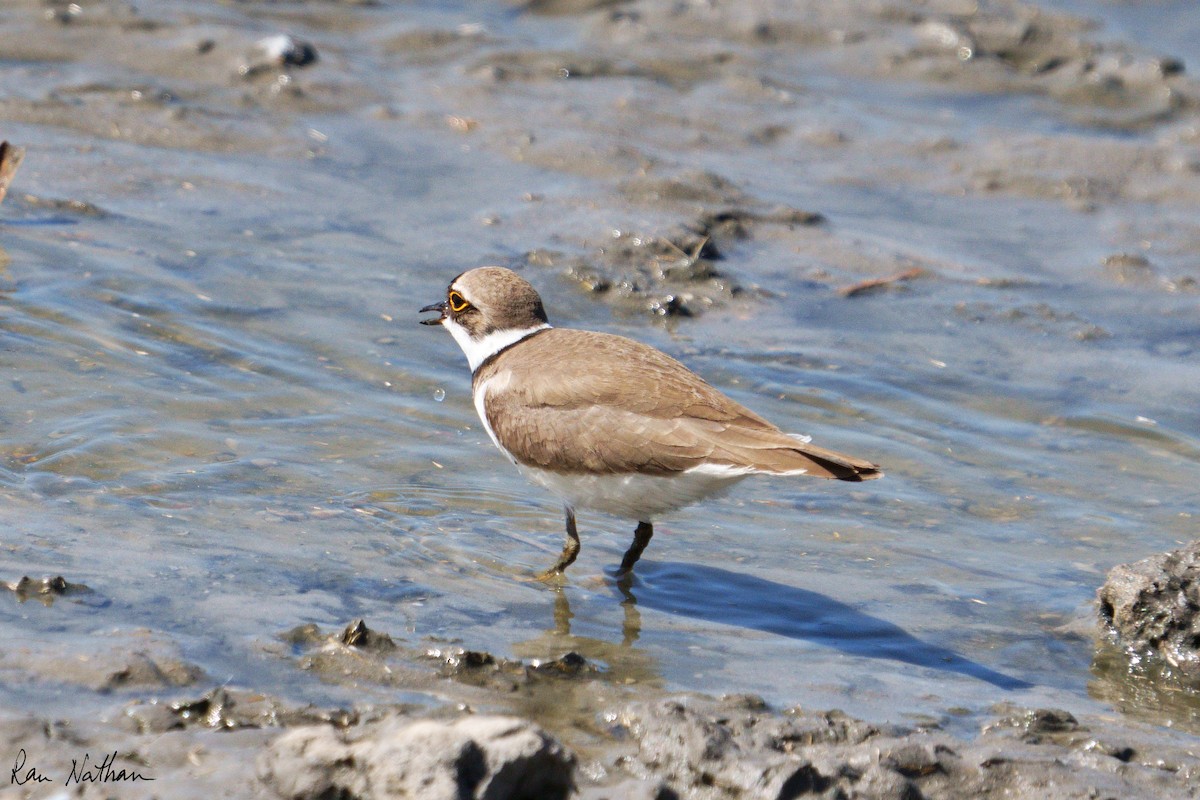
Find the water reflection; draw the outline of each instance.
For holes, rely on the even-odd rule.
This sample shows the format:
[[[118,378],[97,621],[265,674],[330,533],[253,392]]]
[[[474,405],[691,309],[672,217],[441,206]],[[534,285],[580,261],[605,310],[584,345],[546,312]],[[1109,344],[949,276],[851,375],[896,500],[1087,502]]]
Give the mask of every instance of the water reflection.
[[[1088,684],[1089,695],[1112,706],[1120,712],[1156,725],[1164,725],[1200,734],[1200,687],[1189,685],[1187,678],[1169,665],[1155,659],[1132,659],[1124,649],[1105,639],[1101,639],[1096,647],[1091,668],[1092,679]]]
[[[639,562],[637,574],[619,579],[615,585],[622,596],[628,625],[630,610],[640,606],[672,614],[767,632],[830,647],[850,655],[893,660],[938,670],[962,674],[1007,690],[1028,689],[1033,684],[998,672],[966,658],[950,649],[919,640],[898,626],[864,613],[846,604],[819,593],[713,567],[699,564]]]
[[[568,652],[576,652],[593,662],[604,665],[604,678],[613,683],[661,686],[662,678],[657,660],[644,650],[633,646],[641,634],[641,615],[635,602],[622,602],[623,614],[619,642],[571,633],[573,617],[568,592],[564,587],[549,587],[554,593],[552,612],[552,627],[535,638],[513,645],[514,654],[523,659],[540,659],[557,658]]]

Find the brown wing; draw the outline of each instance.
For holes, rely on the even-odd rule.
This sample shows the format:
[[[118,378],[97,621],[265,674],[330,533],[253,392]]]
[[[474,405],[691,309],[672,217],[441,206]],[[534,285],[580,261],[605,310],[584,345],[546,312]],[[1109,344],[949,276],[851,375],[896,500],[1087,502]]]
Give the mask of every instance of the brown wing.
[[[787,435],[761,417],[717,391],[677,361],[655,349],[624,337],[566,329],[550,329],[524,344],[516,345],[475,375],[476,385],[489,381],[483,410],[497,439],[520,463],[564,473],[589,472],[671,474],[707,464],[755,472],[779,473],[800,472],[819,477],[864,481],[882,474],[869,462],[813,446]],[[547,360],[546,352],[555,352],[555,361]]]

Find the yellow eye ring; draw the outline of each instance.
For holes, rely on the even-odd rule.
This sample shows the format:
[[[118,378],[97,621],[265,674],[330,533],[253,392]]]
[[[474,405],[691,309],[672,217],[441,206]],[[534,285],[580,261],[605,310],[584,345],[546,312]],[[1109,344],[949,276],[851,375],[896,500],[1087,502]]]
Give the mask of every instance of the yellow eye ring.
[[[462,312],[464,310],[470,305],[461,294],[456,291],[451,291],[448,295],[449,308],[456,313]]]

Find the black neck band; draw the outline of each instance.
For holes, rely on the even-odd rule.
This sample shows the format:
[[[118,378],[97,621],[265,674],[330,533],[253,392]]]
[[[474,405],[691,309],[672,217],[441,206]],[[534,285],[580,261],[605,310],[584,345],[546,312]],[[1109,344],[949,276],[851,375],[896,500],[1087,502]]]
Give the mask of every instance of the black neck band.
[[[479,364],[472,373],[473,380],[479,372],[501,355],[516,345],[528,341],[534,337],[552,328],[548,326],[536,330],[517,340],[508,344],[492,353]]]

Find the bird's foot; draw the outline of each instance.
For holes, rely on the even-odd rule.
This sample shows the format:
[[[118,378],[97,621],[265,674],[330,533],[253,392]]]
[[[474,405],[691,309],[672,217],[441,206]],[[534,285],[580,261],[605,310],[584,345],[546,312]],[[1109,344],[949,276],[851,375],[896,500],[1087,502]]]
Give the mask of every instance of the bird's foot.
[[[552,567],[525,579],[531,582],[538,582],[549,585],[562,585],[566,583],[566,576],[564,570],[556,567]]]

